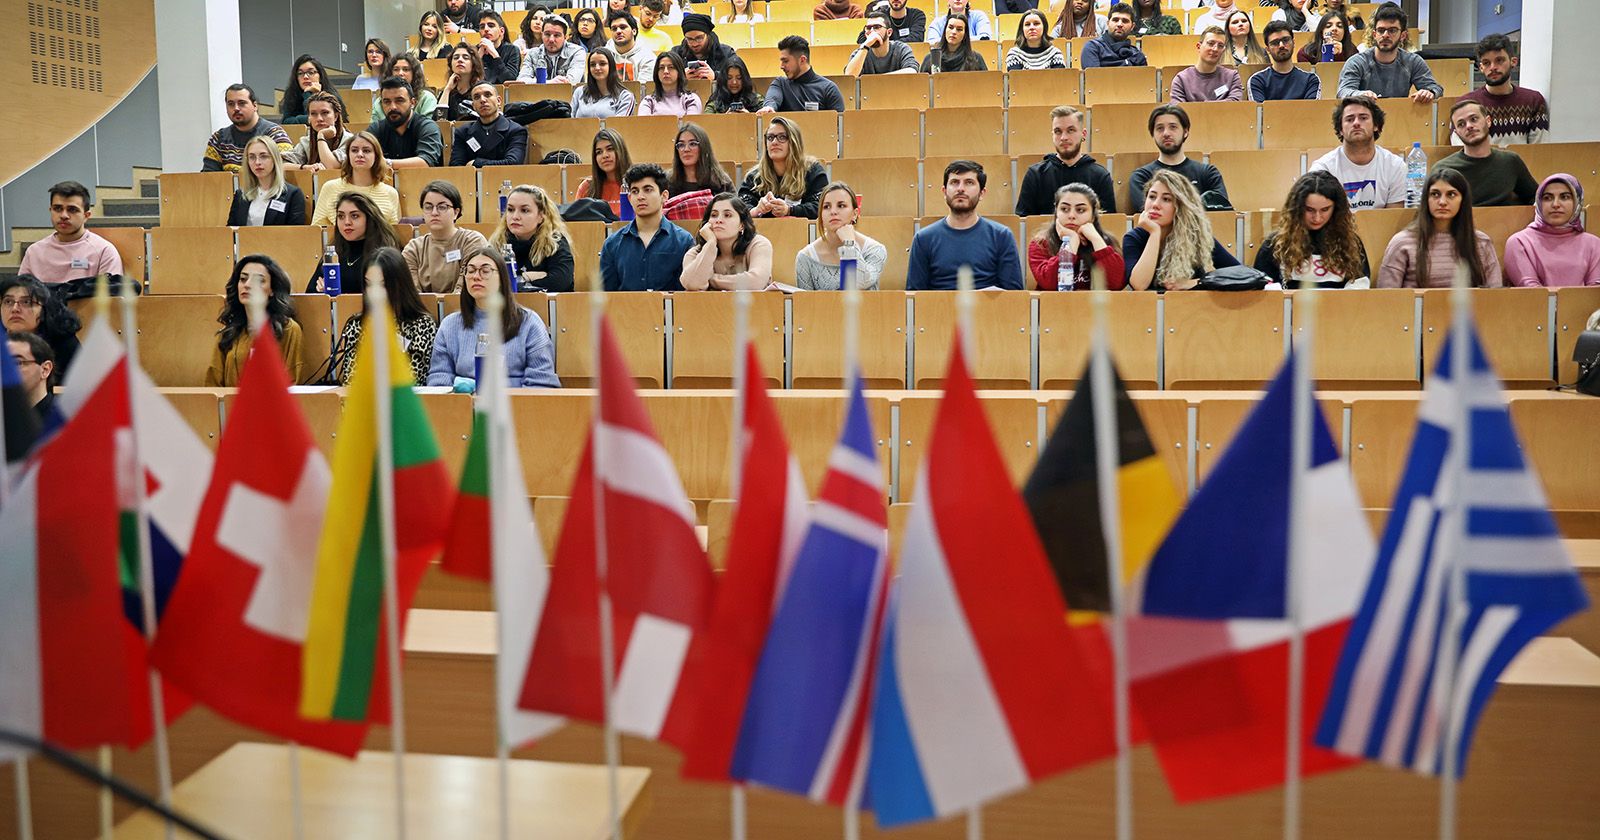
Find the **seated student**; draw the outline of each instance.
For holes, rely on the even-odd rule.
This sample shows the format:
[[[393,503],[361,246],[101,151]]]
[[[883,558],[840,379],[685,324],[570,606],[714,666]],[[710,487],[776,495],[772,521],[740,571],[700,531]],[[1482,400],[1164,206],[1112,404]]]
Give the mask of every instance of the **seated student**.
[[[1034,8],[1023,13],[1019,20],[1014,45],[1005,55],[1005,69],[1009,71],[1029,69],[1055,69],[1068,67],[1068,60],[1046,35],[1048,27],[1045,15]]]
[[[705,107],[705,113],[711,114],[722,113],[754,113],[762,107],[762,99],[753,88],[749,71],[742,59],[733,56],[728,62],[723,71],[717,74],[715,87]]]
[[[1131,9],[1133,24],[1132,31],[1134,35],[1141,38],[1148,35],[1184,35],[1183,23],[1176,17],[1163,13],[1161,0],[1132,0]],[[1117,4],[1113,4],[1112,9],[1114,11]]]
[[[1084,128],[1084,112],[1070,105],[1060,105],[1050,112],[1052,140],[1056,152],[1029,166],[1024,175],[1015,208],[1019,216],[1043,215],[1054,212],[1057,205],[1059,188],[1072,183],[1084,183],[1094,190],[1098,199],[1098,209],[1111,213],[1116,212],[1115,187],[1110,173],[1086,152],[1087,138]]]
[[[476,52],[464,43],[454,46],[448,60],[450,75],[441,94],[445,99],[437,103],[442,109],[436,108],[434,117],[452,119],[470,119],[471,110],[470,103],[471,90],[484,80],[483,66]]]
[[[1131,37],[1134,26],[1133,10],[1126,3],[1118,2],[1110,7],[1106,31],[1098,37],[1088,41],[1083,45],[1080,55],[1080,66],[1084,68],[1136,66],[1147,66],[1147,58]]]
[[[243,166],[243,147],[253,137],[266,136],[278,145],[281,153],[288,151],[293,145],[285,131],[277,124],[260,117],[258,104],[255,93],[247,84],[240,83],[228,86],[224,96],[230,124],[214,132],[207,141],[200,171],[211,172],[221,171],[238,172]]]
[[[1314,170],[1298,178],[1291,188],[1283,209],[1277,216],[1276,227],[1262,243],[1253,266],[1289,290],[1308,286],[1319,288],[1368,288],[1371,284],[1369,261],[1355,223],[1344,185],[1330,172]]]
[[[415,101],[413,110],[417,113],[429,118],[434,117],[438,108],[437,97],[428,86],[422,61],[414,53],[404,52],[392,56],[384,68],[384,78],[397,77],[407,82]],[[385,117],[381,95],[373,97],[370,122],[374,124],[382,122]]]
[[[858,197],[845,182],[835,181],[826,186],[822,195],[818,220],[819,236],[796,254],[795,269],[798,288],[806,290],[840,290],[841,284],[840,249],[853,244],[860,254],[851,277],[855,289],[877,290],[887,259],[887,250],[883,244],[856,230],[860,215]]]
[[[571,248],[571,237],[554,201],[540,186],[518,185],[508,195],[505,212],[489,240],[494,248],[502,253],[507,245],[511,247],[516,264],[517,291],[569,292],[574,290],[574,260]]]
[[[763,14],[754,10],[756,0],[731,0],[729,7],[729,13],[716,22],[723,24],[740,23],[757,23],[764,22],[765,18]]]
[[[1336,12],[1345,16],[1348,28],[1353,32],[1367,30],[1367,24],[1360,10],[1354,7],[1349,0],[1325,0],[1323,16]]]
[[[309,96],[306,105],[308,113],[307,132],[294,147],[282,154],[283,167],[288,170],[306,170],[314,173],[326,169],[340,169],[344,164],[347,143],[354,137],[347,129],[343,101],[333,93],[321,92]]]
[[[1226,199],[1227,191],[1220,171],[1213,165],[1188,158],[1182,150],[1189,136],[1191,122],[1187,113],[1180,105],[1170,103],[1154,107],[1148,122],[1148,130],[1156,144],[1159,154],[1157,159],[1137,169],[1129,177],[1130,201],[1134,214],[1144,208],[1145,186],[1155,173],[1162,171],[1173,171],[1188,179],[1200,195],[1214,192]]]
[[[578,10],[573,18],[574,40],[586,50],[591,52],[608,46],[609,32],[604,28],[600,14],[595,8],[584,8]]]
[[[1297,67],[1294,60],[1294,34],[1285,21],[1273,21],[1264,28],[1264,35],[1270,66],[1251,74],[1247,84],[1250,100],[1258,102],[1299,99],[1319,99],[1321,91],[1320,76]]]
[[[8,333],[34,333],[49,344],[55,359],[52,381],[59,384],[71,364],[80,344],[77,335],[82,326],[81,320],[46,284],[24,271],[16,276],[0,279],[0,320]]]
[[[655,26],[667,16],[668,0],[642,0],[633,7],[639,24],[637,39],[652,52],[658,54],[674,49],[670,35]],[[696,20],[691,22],[686,15],[684,20],[677,24],[686,37],[690,23],[697,27],[696,31],[710,33],[712,29],[705,29],[703,25],[712,25],[708,16],[704,24]],[[681,55],[687,64],[693,60],[689,55]],[[717,49],[712,52],[720,52],[722,47],[718,41]],[[690,78],[700,78],[697,74]]]
[[[981,71],[987,70],[986,62],[981,55],[972,50],[965,16],[950,15],[941,19],[944,36],[930,51],[919,66],[919,72],[926,73]]]
[[[1246,65],[1267,63],[1267,56],[1255,34],[1250,12],[1236,8],[1227,17],[1224,30],[1227,41],[1224,57],[1227,65],[1236,67]]]
[[[692,220],[701,219],[714,194],[736,191],[735,183],[718,162],[709,135],[697,124],[685,122],[681,126],[675,142],[673,165],[667,188],[670,198],[664,203],[664,213],[669,220]]]
[[[675,224],[665,221],[662,211],[667,175],[658,164],[634,164],[626,171],[625,182],[635,215],[634,220],[608,237],[602,246],[600,260],[603,287],[605,291],[681,291],[682,256],[694,245],[694,237]]]
[[[359,192],[347,191],[338,197],[332,244],[340,263],[341,294],[360,294],[364,292],[367,270],[373,255],[382,248],[395,248],[398,256],[399,243],[392,227],[368,196]],[[322,271],[319,264],[307,286],[306,292],[324,292]]]
[[[423,13],[419,20],[417,37],[414,42],[416,54],[424,58],[446,58],[452,45],[443,37],[442,21],[437,11],[429,10]]]
[[[1198,192],[1190,181],[1178,172],[1163,170],[1152,174],[1145,189],[1143,208],[1135,227],[1123,236],[1123,253],[1127,286],[1137,291],[1153,289],[1158,292],[1188,289],[1216,269],[1240,264],[1238,260],[1214,236]]]
[[[452,293],[458,291],[461,283],[464,255],[488,245],[486,238],[477,231],[456,226],[463,209],[462,197],[456,186],[448,181],[436,180],[426,185],[420,199],[425,228],[404,245],[403,256],[419,291],[431,293]]]
[[[619,61],[632,69],[623,71],[633,79],[640,80],[652,77],[658,55],[637,39],[638,24],[635,18],[626,11],[610,13],[606,21],[606,28],[612,35],[612,39],[606,46],[618,57]]]
[[[390,77],[381,82],[380,95],[385,114],[385,121],[371,125],[370,132],[378,141],[390,166],[394,168],[440,167],[443,163],[443,145],[441,131],[432,116],[414,111],[415,101],[409,84],[397,77]]]
[[[515,80],[520,73],[522,62],[521,50],[513,43],[508,42],[508,34],[503,18],[494,9],[484,8],[477,15],[479,38],[477,49],[484,66],[486,78],[497,85]]]
[[[1127,284],[1123,260],[1110,234],[1101,227],[1098,199],[1094,190],[1081,183],[1070,183],[1056,190],[1055,220],[1029,242],[1027,255],[1028,265],[1040,290],[1060,290],[1061,280],[1066,279],[1072,289],[1091,289],[1093,269],[1102,271],[1107,290],[1120,290]]]
[[[654,86],[652,92],[644,96],[638,109],[641,115],[665,115],[684,116],[702,113],[703,104],[698,94],[687,87],[682,58],[673,53],[663,53],[654,63],[652,79]]]
[[[917,60],[911,48],[904,42],[894,39],[891,34],[888,5],[880,3],[866,17],[859,46],[850,56],[843,70],[844,74],[857,77],[864,75],[916,73],[917,69]]]
[[[217,320],[221,326],[204,381],[205,387],[236,387],[254,341],[249,322],[249,308],[253,299],[259,297],[265,300],[267,324],[271,327],[291,382],[298,383],[301,377],[302,357],[301,349],[302,331],[294,317],[290,280],[279,264],[267,255],[253,254],[244,256],[236,263],[226,286],[224,303]]]
[[[1093,38],[1108,27],[1107,17],[1096,13],[1094,0],[1067,0],[1061,7],[1060,14],[1055,25],[1051,30],[1051,37],[1070,38]]]
[[[264,137],[254,137],[245,145],[244,154],[246,166],[240,178],[240,187],[235,190],[226,223],[230,226],[306,225],[306,202],[304,194],[298,187],[286,181],[276,144]]]
[[[1343,183],[1352,209],[1355,213],[1366,209],[1404,207],[1406,192],[1406,164],[1400,156],[1377,145],[1385,123],[1385,113],[1375,100],[1363,97],[1345,97],[1333,111],[1334,130],[1341,145],[1313,161],[1308,168],[1312,171],[1327,170]]]
[[[1321,17],[1310,41],[1297,52],[1296,61],[1316,64],[1321,62],[1325,48],[1331,48],[1332,62],[1340,62],[1356,54],[1358,50],[1351,35],[1351,28],[1344,12],[1330,10]]]
[[[1600,286],[1600,237],[1585,232],[1580,211],[1583,206],[1583,191],[1580,182],[1573,175],[1558,173],[1545,179],[1538,189],[1538,199],[1534,206],[1535,219],[1528,227],[1511,235],[1506,242],[1504,269],[1507,286]]]
[[[790,216],[815,219],[822,190],[828,182],[827,171],[819,161],[805,153],[803,138],[798,124],[784,117],[774,115],[766,125],[762,150],[758,166],[749,172],[739,190],[739,196],[757,217],[781,217]]]
[[[586,59],[587,77],[574,89],[571,99],[571,117],[576,118],[602,118],[630,116],[637,105],[634,95],[622,81],[616,58],[609,50],[602,49],[588,55]]]
[[[908,43],[916,43],[924,40],[927,23],[927,14],[922,10],[909,6],[908,0],[877,0],[869,5],[869,12],[875,9],[880,9],[886,13],[890,36],[892,40]]]
[[[473,31],[477,20],[478,5],[470,0],[445,0],[445,8],[441,9],[439,13],[443,16],[445,32],[452,34],[469,31]]]
[[[336,203],[341,196],[351,192],[362,193],[378,209],[382,218],[389,224],[398,224],[400,200],[397,189],[386,182],[390,176],[391,170],[376,139],[370,132],[363,131],[352,138],[346,145],[346,157],[339,178],[328,181],[320,187],[311,221],[312,225],[327,226],[333,223]]]
[[[457,124],[453,131],[450,166],[472,165],[476,167],[523,164],[526,160],[527,128],[503,116],[498,86],[481,81],[473,90],[472,100],[477,119]]]
[[[863,7],[847,0],[824,0],[813,8],[813,20],[822,20],[853,19],[864,17]]]
[[[1476,206],[1526,205],[1534,203],[1537,193],[1537,184],[1524,161],[1515,152],[1494,147],[1491,141],[1492,122],[1478,101],[1464,98],[1455,103],[1449,114],[1454,134],[1464,143],[1462,149],[1440,160],[1435,166],[1460,171],[1472,186]]]
[[[335,89],[322,63],[308,53],[296,59],[291,68],[291,76],[284,89],[279,105],[279,125],[305,124],[307,120],[306,102],[312,94],[326,91],[332,93]]]
[[[715,33],[715,26],[711,18],[703,14],[693,13],[685,15],[681,26],[683,42],[670,50],[683,60],[690,79],[712,79],[719,75],[735,55],[735,50],[731,47],[721,43]],[[660,2],[660,0],[646,0],[646,6],[641,8],[647,9],[650,2]],[[641,11],[641,25],[644,24],[645,11]]]
[[[51,383],[54,374],[55,358],[50,345],[37,335],[29,332],[10,332],[6,334],[8,349],[16,363],[25,404],[31,407],[42,429],[52,428],[59,418],[53,417],[55,397]],[[7,455],[7,460],[14,460],[19,456],[14,451]],[[6,442],[9,447],[15,442]]]
[[[1290,27],[1292,32],[1309,32],[1314,30],[1320,18],[1313,10],[1315,6],[1314,0],[1274,0],[1277,7],[1270,18],[1270,22],[1286,22]],[[1274,3],[1262,0],[1262,6],[1274,5]]]
[[[580,182],[575,192],[575,198],[596,198],[604,201],[610,206],[612,213],[620,217],[623,191],[623,176],[632,166],[631,156],[625,141],[619,132],[614,129],[603,129],[596,133],[592,146],[591,163],[591,176]]]
[[[839,112],[844,112],[844,101],[841,91],[833,81],[816,73],[810,65],[810,46],[806,39],[797,35],[789,35],[779,41],[779,63],[782,76],[774,80],[767,90],[760,113],[833,110]]]
[[[413,381],[418,386],[426,384],[438,328],[434,315],[424,303],[412,281],[400,251],[391,246],[378,248],[373,252],[368,264],[363,267],[361,289],[368,283],[380,283],[384,286],[401,345],[409,360]],[[358,345],[364,328],[366,296],[361,294],[362,310],[348,317],[341,329],[335,345],[337,357],[335,368],[337,380],[341,385],[348,385],[355,370]],[[344,286],[348,292],[350,284],[347,279]]]
[[[391,50],[383,40],[376,38],[369,38],[364,47],[364,60],[361,67],[361,71],[351,84],[352,89],[377,91],[384,76],[383,70],[392,54]]]
[[[484,247],[469,253],[465,261],[465,281],[460,291],[460,310],[446,316],[440,326],[434,342],[426,381],[429,386],[449,386],[468,381],[475,392],[478,372],[476,355],[480,336],[487,336],[489,329],[487,306],[492,293],[498,291],[502,299],[501,327],[504,354],[510,387],[560,388],[560,382],[555,373],[553,341],[541,317],[514,299],[515,286],[503,257],[493,248]]]
[[[1169,89],[1169,100],[1175,103],[1192,102],[1243,101],[1243,86],[1238,70],[1221,64],[1227,41],[1225,32],[1219,27],[1208,27],[1201,35],[1197,47],[1198,56],[1196,64],[1177,73],[1172,80]]]
[[[552,15],[544,19],[542,33],[543,43],[541,48],[531,50],[524,55],[521,71],[513,82],[520,84],[534,84],[539,82],[539,71],[543,69],[546,83],[564,83],[576,86],[583,83],[587,75],[586,50],[576,42],[569,40],[571,32],[569,20],[561,15]]]
[[[50,213],[53,229],[52,234],[31,244],[24,250],[18,271],[19,275],[29,275],[49,285],[104,274],[123,274],[123,266],[119,254],[110,242],[84,226],[93,215],[91,193],[85,186],[75,181],[62,181],[49,188]]]
[[[1465,263],[1469,271],[1469,284],[1474,287],[1502,287],[1502,274],[1493,242],[1487,234],[1476,229],[1473,219],[1471,189],[1465,177],[1456,170],[1435,166],[1426,180],[1421,204],[1412,223],[1393,237],[1388,244],[1380,267],[1378,286],[1386,288],[1448,288],[1453,286],[1458,263]],[[1375,26],[1383,26],[1382,18],[1375,16]]]
[[[988,15],[983,11],[969,8],[969,0],[948,0],[944,7],[946,12],[934,18],[929,25],[925,39],[930,45],[936,45],[945,39],[947,18],[960,17],[965,21],[968,34],[972,40],[992,40],[994,36]]]
[[[1373,49],[1347,57],[1340,75],[1337,95],[1342,98],[1353,95],[1363,95],[1373,98],[1409,98],[1420,104],[1428,103],[1443,95],[1443,91],[1422,57],[1401,47],[1406,35],[1407,17],[1398,5],[1384,4],[1374,13],[1372,27]]]
[[[705,212],[700,229],[695,236],[697,244],[684,254],[680,281],[686,291],[719,290],[758,290],[767,288],[772,282],[773,247],[769,239],[757,233],[747,206],[730,191],[715,196]]]
[[[1512,83],[1511,76],[1518,63],[1514,43],[1503,34],[1491,34],[1478,41],[1475,50],[1477,65],[1485,80],[1485,85],[1463,95],[1461,99],[1479,102],[1490,121],[1490,141],[1498,146],[1516,143],[1540,143],[1549,131],[1549,107],[1543,95],[1536,90]]]
[[[923,228],[914,236],[910,250],[905,289],[912,291],[928,289],[956,290],[958,272],[963,267],[971,268],[975,288],[1024,289],[1020,262],[1012,232],[1003,225],[979,216],[978,206],[986,192],[987,176],[981,164],[968,160],[956,160],[945,166],[943,177],[945,202],[949,211],[945,218]]]

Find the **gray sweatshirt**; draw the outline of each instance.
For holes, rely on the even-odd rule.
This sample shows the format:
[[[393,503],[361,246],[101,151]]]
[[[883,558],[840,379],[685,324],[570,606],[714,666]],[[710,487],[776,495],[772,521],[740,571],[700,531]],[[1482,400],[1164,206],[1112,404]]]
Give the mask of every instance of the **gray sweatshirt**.
[[[1408,98],[1413,88],[1430,91],[1435,97],[1443,96],[1443,90],[1434,77],[1424,59],[1413,52],[1398,50],[1396,60],[1386,65],[1378,61],[1375,50],[1361,52],[1347,60],[1340,75],[1337,94],[1342,98],[1364,90],[1374,91],[1381,98]]]
[[[524,83],[536,83],[536,68],[542,66],[547,69],[547,78],[552,79],[557,76],[564,76],[573,85],[582,84],[587,70],[587,52],[581,45],[569,40],[558,53],[552,55],[543,48],[533,49],[524,54],[521,71],[516,81]]]

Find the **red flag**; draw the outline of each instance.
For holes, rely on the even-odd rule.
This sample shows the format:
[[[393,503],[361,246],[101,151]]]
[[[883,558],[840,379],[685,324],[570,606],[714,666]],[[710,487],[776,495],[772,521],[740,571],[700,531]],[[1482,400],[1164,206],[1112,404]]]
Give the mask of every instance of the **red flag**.
[[[197,521],[193,545],[163,616],[152,657],[166,678],[223,715],[253,728],[335,753],[353,757],[365,737],[366,723],[308,721],[299,716],[302,655],[319,536],[331,478],[329,468],[287,387],[291,384],[270,330],[260,332],[241,376],[239,392],[219,443],[214,470]]]
[[[653,430],[607,321],[601,319],[600,410],[580,465],[556,551],[550,591],[520,697],[521,708],[596,721],[603,719],[598,618],[599,578],[595,540],[595,481],[603,492],[608,591],[612,601],[617,677],[613,696],[614,724],[620,731],[679,744],[688,742],[688,716],[681,677],[687,660],[699,655],[715,586],[710,569],[694,529],[693,511],[671,459]]]

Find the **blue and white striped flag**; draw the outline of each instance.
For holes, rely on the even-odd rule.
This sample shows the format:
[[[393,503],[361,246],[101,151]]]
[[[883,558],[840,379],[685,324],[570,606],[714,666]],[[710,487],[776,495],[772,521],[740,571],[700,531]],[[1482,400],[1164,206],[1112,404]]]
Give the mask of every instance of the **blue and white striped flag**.
[[[1468,329],[1470,368],[1465,383],[1452,378],[1452,335],[1446,342],[1419,409],[1419,423],[1370,583],[1341,656],[1316,738],[1318,745],[1432,776],[1444,773],[1446,702],[1444,698],[1451,577],[1458,565],[1464,575],[1466,614],[1456,652],[1453,719],[1460,735],[1457,768],[1464,769],[1473,729],[1502,671],[1529,641],[1588,604],[1580,581],[1566,553],[1536,474],[1524,462],[1496,374],[1488,363],[1474,330]],[[1454,476],[1453,448],[1465,445],[1464,475]]]

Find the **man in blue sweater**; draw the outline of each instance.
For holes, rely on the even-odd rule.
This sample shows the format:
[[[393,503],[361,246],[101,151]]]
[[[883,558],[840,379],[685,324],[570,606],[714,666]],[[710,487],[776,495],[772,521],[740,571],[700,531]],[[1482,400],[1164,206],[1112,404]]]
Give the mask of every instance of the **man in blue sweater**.
[[[1104,67],[1147,66],[1147,58],[1130,37],[1133,27],[1134,12],[1131,6],[1124,2],[1119,2],[1109,7],[1107,31],[1098,37],[1085,43],[1080,54],[1080,65],[1085,68]]]
[[[600,260],[602,286],[605,291],[683,291],[680,279],[684,254],[695,245],[694,237],[678,225],[665,221],[662,211],[663,202],[668,195],[666,173],[659,165],[652,163],[633,164],[625,173],[623,186],[635,215],[634,220],[608,237],[602,245]]]
[[[981,164],[968,160],[955,160],[944,169],[944,195],[949,212],[945,218],[918,231],[911,244],[906,282],[907,290],[954,290],[957,285],[957,272],[965,265],[972,270],[975,288],[1024,289],[1021,263],[1013,233],[1004,226],[978,215],[977,209],[986,189],[987,177]]]
[[[1250,101],[1263,102],[1271,100],[1320,99],[1321,81],[1316,74],[1297,67],[1295,63],[1294,29],[1286,22],[1274,20],[1268,23],[1264,30],[1265,49],[1272,65],[1251,75],[1248,81],[1248,93]]]

